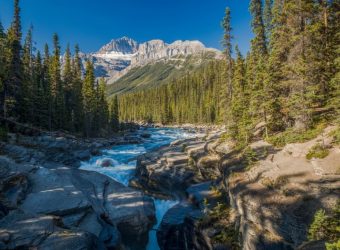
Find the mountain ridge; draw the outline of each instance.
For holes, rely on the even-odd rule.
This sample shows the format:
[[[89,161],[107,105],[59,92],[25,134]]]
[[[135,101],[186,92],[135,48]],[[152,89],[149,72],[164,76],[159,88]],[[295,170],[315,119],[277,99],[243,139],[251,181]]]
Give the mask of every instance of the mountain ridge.
[[[125,36],[117,39],[113,39],[108,43],[104,45],[96,52],[84,54],[83,52],[81,56],[84,62],[88,60],[92,61],[94,65],[96,77],[100,78],[104,77],[109,85],[114,83],[129,72],[130,70],[159,62],[167,63],[174,60],[184,60],[188,57],[194,55],[198,57],[203,57],[206,53],[210,53],[216,58],[221,57],[222,52],[217,49],[212,48],[208,48],[201,42],[197,40],[177,40],[171,43],[167,43],[159,39],[155,39],[140,43],[131,38]]]

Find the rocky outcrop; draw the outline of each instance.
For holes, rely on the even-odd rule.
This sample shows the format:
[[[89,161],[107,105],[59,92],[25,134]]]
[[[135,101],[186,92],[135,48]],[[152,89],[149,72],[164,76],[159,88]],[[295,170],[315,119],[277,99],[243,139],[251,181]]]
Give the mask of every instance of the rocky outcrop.
[[[61,221],[56,217],[48,215],[30,215],[17,210],[12,212],[0,221],[1,228],[0,231],[0,249],[26,249],[30,248],[45,249],[105,249],[105,246],[100,242],[96,236],[88,232],[77,230],[77,231],[65,229],[63,226]]]
[[[65,165],[76,168],[80,166],[80,162],[83,161],[89,160],[91,156],[101,154],[100,150],[111,145],[136,144],[143,142],[143,137],[137,134],[133,135],[119,136],[111,138],[105,139],[88,140],[84,139],[77,139],[72,137],[48,135],[28,136],[10,134],[8,142],[0,142],[0,151],[4,154],[12,158],[19,163],[43,164],[45,168],[54,168],[58,165]]]
[[[191,185],[209,180],[213,180],[221,178],[220,163],[222,155],[214,149],[224,143],[218,141],[219,136],[222,132],[213,131],[208,136],[202,135],[196,138],[176,141],[171,144],[156,151],[145,154],[137,158],[137,166],[135,176],[130,183],[131,186],[141,189],[156,196],[178,198],[185,197],[185,190]],[[214,147],[210,145],[214,143]]]
[[[318,137],[305,143],[288,144],[282,149],[276,148],[264,141],[260,140],[253,143],[243,150],[236,150],[233,142],[219,139],[220,134],[212,134],[200,139],[179,141],[156,152],[141,156],[138,160],[138,166],[133,185],[153,193],[166,195],[177,194],[176,197],[181,199],[180,203],[168,211],[164,217],[157,235],[161,249],[228,249],[235,244],[246,250],[259,249],[324,249],[324,242],[312,242],[304,244],[307,239],[307,231],[316,211],[321,208],[329,211],[334,207],[340,196],[339,167],[340,151],[338,145],[333,145],[329,133],[334,128],[329,127]],[[222,214],[205,224],[200,223],[205,217],[217,204],[211,196],[213,186],[220,181],[226,194],[223,201],[230,204],[230,209],[221,212],[226,214],[224,219]],[[312,158],[308,160],[306,156],[314,146],[321,143],[329,150],[329,154],[323,159]],[[189,178],[183,178],[190,172]],[[182,190],[187,189],[184,196]],[[221,238],[226,240],[221,243]]]
[[[232,207],[238,212],[243,245],[243,249],[294,249],[307,240],[307,231],[316,210],[321,208],[329,210],[335,205],[340,196],[340,179],[338,174],[340,154],[339,146],[332,147],[328,156],[323,159],[306,160],[306,155],[311,147],[321,141],[328,143],[330,139],[322,135],[315,139],[304,143],[288,144],[281,150],[268,150],[268,144],[260,141],[251,145],[253,151],[259,156],[259,161],[247,171],[235,173],[229,178],[228,187]],[[329,129],[325,129],[324,135],[328,135]]]
[[[82,159],[78,156],[83,149],[89,150],[89,156],[92,149],[101,147],[104,143],[79,142],[74,139],[58,138],[22,137],[14,142],[2,144],[2,153],[6,153],[7,157],[0,157],[0,249],[27,248],[35,247],[39,249],[93,249],[116,249],[122,247],[133,249],[140,249],[147,245],[148,232],[155,222],[155,209],[152,199],[145,196],[140,192],[124,186],[110,178],[95,172],[89,172],[77,169],[75,164]],[[67,158],[71,161],[64,162],[63,157]]]
[[[137,166],[135,176],[130,182],[130,186],[136,187],[142,189],[147,192],[157,196],[177,198],[184,196],[185,189],[190,185],[197,182],[202,181],[200,174],[192,163],[192,160],[185,150],[188,146],[196,145],[199,142],[195,139],[189,139],[176,142],[169,146],[164,147],[157,151],[145,154],[137,158]]]

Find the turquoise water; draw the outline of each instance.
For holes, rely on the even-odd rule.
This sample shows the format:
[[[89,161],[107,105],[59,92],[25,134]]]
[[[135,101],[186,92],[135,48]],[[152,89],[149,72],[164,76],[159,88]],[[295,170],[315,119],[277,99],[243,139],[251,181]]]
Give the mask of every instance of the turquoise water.
[[[141,133],[146,133],[151,134],[151,138],[147,139],[141,144],[133,144],[113,146],[114,147],[102,151],[104,155],[93,157],[87,162],[83,162],[80,169],[91,171],[96,171],[112,178],[126,186],[128,186],[129,181],[134,175],[136,164],[136,157],[140,155],[158,148],[167,145],[176,140],[195,137],[196,134],[186,132],[186,130],[165,128],[149,128],[138,132]],[[170,208],[177,204],[177,201],[171,201],[154,199],[156,211],[157,225],[155,225],[153,229],[157,229],[160,224],[163,217]],[[159,248],[157,242],[156,231],[152,229],[149,234],[149,242],[147,246],[147,250],[158,250]],[[101,167],[101,161],[110,159],[113,164],[113,167]]]

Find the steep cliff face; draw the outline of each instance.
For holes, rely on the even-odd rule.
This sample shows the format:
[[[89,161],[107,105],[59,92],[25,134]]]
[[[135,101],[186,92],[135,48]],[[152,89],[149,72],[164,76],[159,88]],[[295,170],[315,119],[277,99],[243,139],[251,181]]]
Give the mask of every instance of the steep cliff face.
[[[273,148],[270,144],[263,142],[258,142],[251,145],[252,150],[257,154],[260,160],[247,171],[235,172],[228,178],[227,187],[232,206],[239,215],[240,232],[244,250],[259,249],[295,249],[307,240],[308,230],[316,211],[321,208],[329,211],[334,208],[340,196],[339,160],[340,156],[339,145],[332,145],[332,139],[328,134],[334,128],[329,127],[318,137],[310,141],[303,143],[288,144],[282,149]],[[322,159],[313,158],[309,160],[305,157],[311,149],[321,141],[329,150],[328,156]]]
[[[320,208],[330,211],[334,208],[340,197],[340,146],[333,142],[333,137],[329,134],[336,128],[328,127],[315,139],[302,143],[289,144],[282,148],[276,148],[272,145],[264,141],[257,141],[251,144],[245,151],[235,150],[235,144],[220,139],[220,133],[213,136],[207,136],[196,141],[184,141],[176,143],[157,152],[140,157],[135,177],[132,184],[151,193],[164,193],[165,195],[186,193],[188,199],[183,199],[181,203],[168,211],[163,220],[159,231],[157,235],[161,249],[173,248],[186,249],[182,246],[193,246],[187,249],[214,249],[273,250],[301,249],[309,249],[310,244],[304,245],[307,240],[308,230],[316,212]],[[321,159],[308,157],[313,148],[321,142],[328,151],[328,155]],[[222,185],[223,190],[219,201],[230,207],[225,210],[216,209],[216,188]],[[324,244],[320,248],[315,249],[325,249]],[[203,247],[196,247],[196,243]]]

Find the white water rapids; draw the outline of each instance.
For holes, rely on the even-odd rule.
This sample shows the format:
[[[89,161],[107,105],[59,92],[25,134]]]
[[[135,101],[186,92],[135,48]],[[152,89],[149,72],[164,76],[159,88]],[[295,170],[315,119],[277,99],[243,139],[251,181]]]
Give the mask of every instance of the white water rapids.
[[[104,150],[101,156],[92,157],[88,162],[83,162],[80,169],[99,172],[112,178],[126,186],[128,186],[129,180],[133,177],[136,166],[136,157],[140,155],[158,148],[162,146],[167,145],[176,140],[195,137],[196,135],[192,133],[188,133],[184,130],[178,129],[163,128],[159,129],[155,128],[149,128],[138,132],[143,133],[147,133],[151,135],[150,139],[145,139],[144,143],[140,144],[133,144],[113,146],[112,148]],[[157,224],[153,228],[158,229],[163,217],[167,211],[177,203],[176,201],[154,199],[156,211]],[[159,249],[155,230],[151,230],[149,233],[149,241],[147,246],[147,250],[155,250]],[[114,167],[100,167],[102,160],[109,158],[114,162]]]

